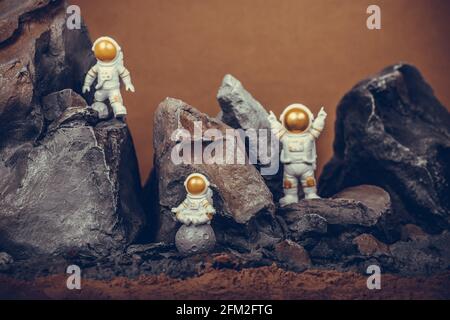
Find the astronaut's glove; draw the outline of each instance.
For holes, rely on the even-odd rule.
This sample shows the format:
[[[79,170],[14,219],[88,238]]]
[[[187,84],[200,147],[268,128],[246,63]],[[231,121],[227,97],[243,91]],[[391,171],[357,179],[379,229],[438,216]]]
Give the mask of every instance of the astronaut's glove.
[[[321,132],[325,126],[325,120],[327,116],[327,113],[325,112],[323,107],[322,107],[319,112],[316,119],[314,120],[313,124],[313,128]]]
[[[125,86],[126,91],[128,91],[135,92],[135,88],[131,81],[131,79],[129,75],[123,78],[122,79]]]
[[[180,211],[178,206],[177,208],[173,208],[172,207],[171,212],[175,214],[176,215],[171,217],[175,220],[179,220],[179,215]]]
[[[125,86],[126,90],[126,91],[130,91],[134,93],[135,91],[135,86],[134,88],[133,84],[129,83],[131,84],[129,84]]]
[[[85,84],[82,88],[82,93],[84,94],[88,92],[90,92],[90,86],[86,85]]]
[[[324,107],[321,107],[320,111],[319,112],[317,117],[320,118],[326,119],[325,118],[327,117],[327,113],[325,112]]]
[[[272,128],[277,129],[282,125],[280,124],[275,115],[272,111],[270,111],[268,116],[267,119],[269,122]]]

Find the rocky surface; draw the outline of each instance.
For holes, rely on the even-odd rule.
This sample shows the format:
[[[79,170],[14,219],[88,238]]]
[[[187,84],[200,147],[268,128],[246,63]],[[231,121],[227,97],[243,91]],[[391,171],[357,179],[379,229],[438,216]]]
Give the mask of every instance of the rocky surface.
[[[376,264],[384,271],[412,275],[446,272],[450,269],[449,230],[450,118],[414,66],[400,64],[393,66],[355,86],[340,103],[337,115],[335,153],[320,179],[320,193],[331,198],[301,201],[283,208],[277,208],[274,203],[281,195],[281,169],[277,175],[262,177],[259,171],[265,164],[260,157],[255,165],[249,164],[246,146],[225,141],[223,146],[241,154],[244,164],[207,164],[191,157],[192,150],[182,156],[192,162],[174,163],[171,157],[176,146],[192,146],[196,156],[219,144],[227,129],[268,129],[267,111],[232,75],[226,75],[217,96],[222,112],[220,119],[212,118],[180,100],[168,98],[161,103],[154,116],[154,168],[142,193],[133,142],[126,124],[116,120],[101,121],[79,93],[85,73],[94,62],[86,29],[68,31],[65,27],[65,2],[29,0],[21,2],[7,1],[0,2],[0,209],[0,273],[29,279],[63,273],[69,264],[79,264],[86,279],[114,279],[118,276],[135,277],[150,275],[175,278],[214,277],[225,268],[224,274],[250,268],[249,274],[261,280],[259,272],[279,280],[264,267],[270,266],[276,274],[287,275],[273,265],[299,273],[315,267],[365,272],[368,265]],[[170,210],[185,198],[184,180],[192,172],[200,172],[210,179],[216,212],[212,224],[217,240],[212,252],[185,256],[176,251],[174,238],[179,226]],[[190,136],[182,140],[173,139],[173,133],[181,129]],[[215,129],[215,136],[204,136],[206,129]]]
[[[233,128],[246,130],[250,129],[257,130],[264,129],[266,133],[257,131],[258,137],[263,133],[267,143],[267,152],[262,152],[262,155],[254,154],[257,160],[256,167],[259,169],[270,166],[272,162],[278,159],[272,160],[271,157],[277,155],[276,152],[280,150],[279,142],[275,142],[277,139],[271,135],[270,125],[267,119],[268,113],[261,103],[254,98],[244,87],[240,81],[228,73],[224,78],[217,94],[217,99],[222,110],[218,117],[223,122]],[[264,180],[273,195],[275,203],[283,196],[282,183],[283,171],[281,166],[276,174],[267,175],[263,175]],[[252,152],[247,146],[247,153]],[[272,144],[277,143],[277,145]]]
[[[389,246],[389,250],[393,258],[393,267],[395,271],[404,274],[431,274],[450,270],[450,248],[448,244],[450,243],[450,232],[445,230],[442,234],[422,237],[415,240],[405,241],[399,241]]]
[[[221,108],[222,112],[220,120],[227,124],[231,127],[237,129],[270,129],[270,125],[267,119],[268,113],[264,107],[244,88],[240,81],[228,73],[224,78],[217,94],[217,99]]]
[[[378,187],[363,185],[342,192],[335,195],[332,199],[306,200],[302,200],[298,203],[289,205],[278,210],[279,215],[285,220],[296,239],[300,239],[311,236],[312,232],[318,235],[328,232],[336,234],[345,230],[349,231],[368,230],[375,232],[382,232],[384,229],[383,223],[390,213],[391,203],[389,195],[383,190]]]
[[[200,136],[206,129],[216,129],[221,135],[225,136],[225,130],[229,127],[222,122],[199,112],[194,108],[179,100],[168,98],[159,105],[155,114],[154,125],[154,162],[155,172],[149,180],[145,189],[152,193],[146,195],[159,194],[159,211],[153,212],[155,223],[159,226],[156,232],[156,240],[172,243],[178,226],[170,210],[178,205],[184,199],[186,194],[183,182],[188,175],[194,172],[202,173],[209,179],[214,195],[214,203],[217,213],[212,221],[218,243],[234,248],[247,249],[272,243],[283,235],[274,216],[274,205],[271,194],[257,170],[250,164],[207,164],[203,163],[195,164],[194,157],[189,157],[185,163],[176,164],[171,158],[172,151],[179,141],[174,141],[170,138],[177,129],[186,129],[191,138],[181,143],[192,145],[197,138],[201,143],[200,156],[211,141],[202,141],[203,137],[194,136],[194,122],[201,123]],[[157,192],[153,191],[156,184],[153,180],[157,180]]]
[[[258,300],[279,299],[285,300],[326,299],[348,300],[375,299],[439,299],[446,300],[450,299],[450,272],[429,276],[403,277],[399,275],[387,274],[382,275],[382,290],[367,290],[367,274],[361,274],[353,272],[341,272],[334,270],[323,270],[311,269],[302,273],[288,272],[274,266],[241,270],[223,269],[209,269],[200,276],[186,279],[172,278],[163,274],[152,276],[143,276],[131,278],[117,277],[111,280],[94,280],[82,278],[82,290],[66,290],[67,273],[38,278],[32,281],[26,281],[8,278],[0,276],[0,298],[15,299],[121,299],[163,299],[174,299],[187,300],[194,299],[217,300],[254,299]]]
[[[86,72],[95,61],[91,51],[91,42],[84,24],[80,30],[70,30],[66,28],[65,1],[12,1],[1,2],[0,76],[0,194],[0,248],[12,256],[17,263],[26,258],[42,256],[74,256],[83,255],[96,257],[109,254],[113,250],[122,250],[135,239],[145,222],[145,217],[139,201],[141,189],[136,157],[131,137],[126,124],[113,120],[99,123],[97,114],[86,107],[86,101],[78,95]]]
[[[325,166],[319,182],[319,191],[322,196],[328,197],[347,187],[362,184],[373,184],[381,187],[391,194],[396,221],[391,222],[397,226],[408,223],[413,223],[421,226],[429,232],[435,233],[449,227],[450,218],[450,114],[434,95],[432,90],[415,67],[404,64],[399,64],[387,68],[378,74],[359,83],[342,99],[337,110],[336,130],[333,159]]]
[[[2,17],[0,27],[3,41],[0,42],[0,102],[0,149],[20,143],[36,140],[41,136],[46,127],[41,108],[41,98],[53,92],[68,88],[80,93],[84,75],[95,60],[90,49],[91,43],[86,29],[83,24],[81,30],[69,30],[65,27],[66,19],[63,1],[47,1],[30,0],[22,2],[10,1],[3,1]]]
[[[14,260],[8,253],[4,252],[0,252],[0,272],[4,272],[9,270],[14,261]]]
[[[73,93],[65,91],[56,93],[60,98],[60,105],[51,108],[57,110],[67,107],[50,131],[34,145],[25,144],[3,151],[3,160],[0,164],[2,198],[0,204],[2,208],[0,223],[1,243],[3,248],[19,257],[33,255],[58,253],[77,250],[83,248],[100,255],[124,246],[134,240],[144,223],[144,213],[137,200],[140,192],[140,183],[136,159],[130,134],[125,124],[115,120],[97,123],[93,111],[86,108],[86,104],[80,105],[82,98]],[[59,101],[50,97],[44,97],[44,101]]]

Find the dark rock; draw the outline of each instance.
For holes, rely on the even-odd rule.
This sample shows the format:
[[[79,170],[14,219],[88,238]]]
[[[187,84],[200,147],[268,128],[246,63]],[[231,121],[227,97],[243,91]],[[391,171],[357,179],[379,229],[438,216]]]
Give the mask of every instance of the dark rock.
[[[420,274],[431,274],[450,270],[450,246],[448,245],[450,242],[450,233],[445,230],[442,234],[410,241],[399,241],[389,247],[391,253],[394,259],[395,266],[398,272],[409,275]]]
[[[369,230],[383,234],[385,228],[383,224],[386,216],[390,214],[390,202],[389,195],[378,187],[361,186],[343,191],[340,195],[338,194],[332,199],[324,199],[302,200],[295,204],[289,205],[278,210],[279,215],[283,218],[290,229],[296,229],[304,220],[306,215],[317,215],[325,219],[328,225],[328,231],[336,235],[345,230],[354,231],[359,231]],[[339,198],[344,195],[347,198]]]
[[[285,240],[278,243],[274,246],[274,251],[277,258],[283,265],[287,269],[292,271],[301,272],[310,267],[311,263],[308,253],[302,246],[290,240]]]
[[[46,1],[30,0],[25,2],[11,1],[2,2],[2,19],[0,23],[1,37],[0,46],[0,90],[0,149],[26,142],[33,142],[43,135],[45,128],[45,115],[55,119],[62,110],[49,110],[40,106],[42,96],[67,88],[71,88],[76,92],[80,93],[84,75],[95,61],[91,51],[91,43],[84,24],[80,30],[67,30],[66,25],[66,15],[64,1]]]
[[[217,118],[233,128],[246,130],[251,129],[258,130],[262,129],[266,130],[265,137],[267,140],[267,154],[262,157],[258,154],[254,155],[257,160],[256,166],[259,170],[265,167],[270,167],[272,161],[278,161],[278,157],[276,160],[271,160],[276,150],[280,151],[280,146],[277,140],[276,146],[272,146],[271,141],[276,141],[276,138],[272,136],[269,123],[267,119],[268,115],[267,111],[243,86],[240,81],[228,73],[224,78],[217,94],[217,98],[222,111]],[[275,175],[263,175],[264,180],[272,193],[276,203],[283,195],[282,181],[283,175],[282,165]],[[257,150],[249,150],[247,144],[247,153]],[[263,133],[258,131],[258,137]],[[278,149],[273,148],[278,147]]]
[[[75,106],[85,106],[86,104],[85,100],[82,98],[71,89],[67,89],[52,93],[42,98],[42,112],[44,117],[47,121],[51,122],[59,118],[64,112],[67,108]]]
[[[376,239],[375,237],[369,234],[362,234],[353,239],[353,241],[357,246],[359,253],[365,256],[389,255],[389,247],[385,244]]]
[[[321,216],[317,214],[306,214],[299,217],[298,220],[293,220],[289,225],[290,237],[296,241],[304,240],[303,239],[316,236],[327,233],[327,223],[326,219]]]
[[[371,184],[379,186],[388,191],[393,200],[395,219],[391,221],[393,225],[412,223],[422,226],[429,232],[437,232],[448,226],[450,221],[450,114],[434,95],[430,86],[426,83],[417,69],[412,66],[404,64],[398,64],[387,68],[380,73],[361,82],[345,95],[337,108],[336,133],[334,144],[334,157],[325,167],[319,181],[319,192],[323,197],[328,197],[347,187],[363,184]]]
[[[2,247],[20,258],[36,255],[48,255],[52,254],[74,256],[86,254],[95,257],[109,254],[113,250],[121,250],[135,239],[144,223],[144,213],[138,201],[140,194],[140,182],[137,163],[132,140],[126,124],[115,120],[94,125],[92,112],[86,110],[86,103],[80,105],[83,100],[72,92],[55,93],[68,99],[44,98],[49,103],[70,102],[75,105],[46,105],[52,110],[66,110],[50,125],[51,129],[34,145],[27,143],[4,149],[0,163],[0,190],[2,190],[0,220],[0,242]]]
[[[228,73],[224,78],[221,86],[218,92],[217,97],[219,103],[222,110],[221,121],[236,129],[270,129],[270,125],[267,119],[268,114],[264,107],[243,87],[240,81]]]
[[[8,271],[14,261],[14,260],[8,253],[4,252],[0,252],[0,272],[3,272]]]
[[[147,183],[146,191],[155,190],[148,186],[155,185],[153,178],[157,180],[160,209],[156,212],[152,212],[155,223],[159,226],[156,232],[156,240],[173,243],[175,233],[178,227],[170,210],[178,205],[185,198],[186,194],[183,182],[190,173],[197,172],[204,174],[209,180],[214,194],[214,203],[217,213],[213,220],[213,227],[219,244],[223,244],[240,249],[258,246],[278,240],[282,235],[278,224],[273,215],[274,207],[271,194],[257,170],[251,164],[196,164],[192,162],[176,164],[171,160],[171,153],[178,141],[172,141],[171,137],[175,130],[183,128],[189,131],[193,140],[199,137],[194,137],[194,121],[202,122],[202,131],[212,128],[219,130],[224,136],[228,126],[218,120],[211,118],[179,100],[168,98],[160,104],[155,114],[154,127],[154,163],[155,171],[152,177]],[[203,141],[203,148],[211,141]],[[153,197],[152,193],[145,196]]]
[[[9,1],[2,2],[1,36],[0,43],[0,96],[0,188],[2,195],[0,199],[0,245],[17,258],[32,257],[42,262],[69,259],[79,258],[90,263],[100,256],[108,255],[115,251],[120,251],[135,239],[144,222],[144,213],[138,201],[141,190],[136,158],[130,134],[126,125],[116,121],[98,123],[97,113],[87,108],[85,100],[79,95],[85,74],[95,62],[91,49],[91,41],[84,25],[78,30],[66,29],[65,1],[38,1],[30,0],[25,2]]]
[[[407,225],[401,227],[401,239],[402,241],[406,241],[413,240],[413,241],[420,240],[425,240],[429,235],[424,232],[420,227],[412,224],[407,224]]]

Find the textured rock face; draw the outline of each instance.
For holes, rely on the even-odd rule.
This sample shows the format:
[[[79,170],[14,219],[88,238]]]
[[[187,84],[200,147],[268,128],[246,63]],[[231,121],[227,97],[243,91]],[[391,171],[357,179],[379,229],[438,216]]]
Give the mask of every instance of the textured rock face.
[[[1,247],[10,253],[21,256],[58,253],[91,247],[94,254],[104,254],[111,250],[122,248],[135,238],[144,222],[144,214],[138,202],[140,187],[137,164],[131,137],[125,124],[115,120],[96,124],[95,114],[80,103],[84,100],[72,92],[63,91],[55,94],[60,96],[61,105],[52,106],[51,110],[61,110],[64,106],[68,107],[36,145],[24,144],[3,152],[4,161],[0,162],[0,190],[2,190],[0,221]],[[44,98],[44,101],[58,101],[51,96]]]
[[[394,259],[393,263],[395,271],[405,274],[430,274],[449,270],[450,266],[450,248],[448,244],[450,243],[450,233],[445,231],[438,235],[423,237],[410,241],[399,241],[389,247],[391,254]]]
[[[300,245],[290,240],[285,240],[278,243],[274,246],[274,250],[276,258],[289,269],[298,272],[304,271],[306,269],[311,266],[311,261],[309,257],[308,252]]]
[[[217,99],[222,110],[221,120],[225,123],[234,128],[251,129],[270,129],[270,125],[267,119],[268,114],[264,107],[243,87],[240,81],[228,73],[224,78],[217,95]]]
[[[90,49],[91,45],[87,31],[83,24],[81,30],[69,30],[65,27],[66,19],[63,1],[46,1],[30,0],[18,2],[8,0],[1,3],[2,18],[0,22],[0,75],[0,136],[0,149],[12,145],[37,139],[45,129],[45,123],[40,105],[42,96],[67,88],[71,88],[80,94],[84,75],[95,61]]]
[[[347,187],[366,183],[377,185],[388,191],[393,201],[396,223],[410,223],[419,224],[431,232],[439,231],[448,226],[450,219],[450,115],[433,94],[432,90],[424,80],[417,69],[409,65],[398,64],[388,68],[356,85],[342,100],[337,108],[336,135],[334,145],[334,157],[325,167],[319,181],[319,191],[322,196],[328,197]]]
[[[326,225],[333,226],[339,230],[348,229],[382,229],[381,224],[390,213],[391,204],[389,195],[383,190],[377,187],[364,185],[343,190],[343,192],[334,196],[333,199],[307,200],[302,200],[298,203],[289,205],[280,209],[279,213],[285,220],[292,230],[299,231],[306,233],[311,232],[323,233],[327,230]],[[319,216],[325,219],[325,223],[315,216]]]
[[[23,1],[3,1],[0,5],[2,10],[0,48],[0,157],[0,247],[15,258],[52,254],[75,255],[79,252],[95,256],[107,254],[112,250],[119,250],[135,239],[144,222],[144,213],[138,201],[141,191],[136,158],[130,134],[125,124],[115,121],[98,123],[97,114],[86,107],[86,101],[75,92],[80,92],[85,73],[95,61],[91,51],[91,42],[84,26],[79,30],[66,29],[65,1]]]
[[[212,221],[218,242],[240,248],[267,241],[266,234],[261,234],[261,230],[266,230],[271,236],[275,236],[272,229],[278,227],[273,216],[274,208],[272,197],[263,180],[252,164],[203,164],[187,163],[175,164],[171,159],[171,153],[177,142],[172,141],[171,137],[175,130],[183,128],[189,131],[190,135],[194,140],[194,122],[201,122],[203,132],[208,129],[216,129],[225,135],[225,131],[228,127],[222,122],[209,117],[183,102],[175,99],[168,98],[160,104],[155,114],[154,125],[154,159],[155,173],[153,177],[158,182],[159,208],[160,212],[153,212],[159,219],[156,235],[157,240],[172,243],[177,226],[170,209],[178,205],[184,198],[186,194],[183,182],[188,175],[194,172],[202,173],[209,179],[214,195],[214,203],[217,213]],[[208,145],[209,141],[203,141],[203,148]],[[151,178],[146,185],[154,183]],[[145,195],[151,197],[150,193]],[[149,190],[153,188],[145,188]]]
[[[268,157],[275,156],[275,151],[280,151],[279,142],[277,142],[278,149],[274,149],[270,141],[276,141],[276,138],[271,135],[270,129],[270,125],[267,119],[268,113],[266,109],[245,89],[240,81],[228,73],[224,78],[221,86],[218,91],[217,98],[222,111],[218,118],[226,124],[233,128],[246,130],[251,129],[257,130],[262,129],[268,129],[266,136],[268,142],[267,151]],[[263,175],[264,180],[272,193],[276,203],[283,196],[282,181],[283,173],[282,166],[280,166],[278,172],[272,175]],[[262,159],[258,158],[257,168],[266,167],[270,166],[266,159]]]

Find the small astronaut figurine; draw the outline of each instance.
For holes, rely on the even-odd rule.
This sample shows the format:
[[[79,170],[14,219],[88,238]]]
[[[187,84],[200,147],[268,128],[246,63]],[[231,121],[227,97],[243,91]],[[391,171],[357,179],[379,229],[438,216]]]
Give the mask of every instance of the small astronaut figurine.
[[[184,183],[187,193],[186,199],[177,207],[171,210],[176,214],[176,219],[183,224],[177,232],[175,236],[175,244],[179,252],[183,254],[194,254],[211,251],[214,247],[216,242],[215,232],[211,226],[211,221],[216,211],[213,206],[212,191],[209,187],[209,182],[205,176],[199,173],[193,173],[187,177]]]
[[[215,213],[215,210],[213,206],[212,191],[209,187],[210,183],[205,176],[199,173],[193,173],[186,178],[184,185],[187,192],[187,197],[178,207],[171,209],[176,215],[176,219],[180,222],[186,225],[192,224],[197,225],[209,223]]]
[[[130,73],[123,65],[123,54],[119,45],[114,39],[105,36],[99,38],[93,43],[92,50],[98,62],[87,73],[82,90],[83,93],[89,92],[92,84],[97,79],[96,91],[94,97],[95,103],[91,106],[94,110],[98,111],[100,119],[104,119],[108,117],[108,110],[104,101],[108,98],[116,118],[122,118],[126,116],[127,111],[124,105],[120,90],[120,80],[121,78],[127,91],[136,92],[131,80]]]
[[[276,117],[271,110],[268,117],[272,130],[275,135],[282,142],[282,149],[280,157],[280,161],[284,164],[284,170],[283,183],[284,197],[280,199],[280,205],[285,206],[289,204],[298,202],[298,179],[301,182],[306,199],[313,199],[318,198],[316,183],[314,172],[316,168],[316,150],[315,141],[319,136],[324,128],[327,114],[322,107],[315,120],[311,111],[305,106],[301,104],[292,104],[285,109],[280,117],[281,123],[277,121]]]

